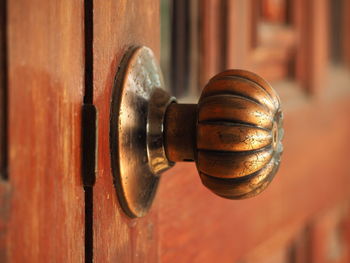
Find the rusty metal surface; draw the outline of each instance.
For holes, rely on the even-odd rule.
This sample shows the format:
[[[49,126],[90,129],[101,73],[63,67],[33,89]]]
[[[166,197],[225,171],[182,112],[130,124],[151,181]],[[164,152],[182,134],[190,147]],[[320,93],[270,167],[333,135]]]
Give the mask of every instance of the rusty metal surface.
[[[110,121],[110,142],[112,169],[115,184],[120,202],[122,207],[127,214],[132,217],[140,217],[146,214],[152,203],[157,187],[159,180],[159,174],[168,168],[172,165],[166,157],[163,142],[163,120],[166,108],[174,99],[167,94],[164,90],[162,76],[158,65],[151,50],[145,47],[136,47],[130,49],[125,56],[116,77],[112,98]]]

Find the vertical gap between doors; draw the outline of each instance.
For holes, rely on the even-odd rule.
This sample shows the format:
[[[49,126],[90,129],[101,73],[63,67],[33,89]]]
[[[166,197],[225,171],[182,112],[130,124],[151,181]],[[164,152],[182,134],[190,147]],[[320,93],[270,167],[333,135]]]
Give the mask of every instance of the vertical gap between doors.
[[[93,263],[93,186],[95,182],[96,150],[96,110],[93,104],[93,0],[84,0],[84,20],[85,56],[85,87],[82,111],[82,173],[85,197],[85,262],[89,263]]]

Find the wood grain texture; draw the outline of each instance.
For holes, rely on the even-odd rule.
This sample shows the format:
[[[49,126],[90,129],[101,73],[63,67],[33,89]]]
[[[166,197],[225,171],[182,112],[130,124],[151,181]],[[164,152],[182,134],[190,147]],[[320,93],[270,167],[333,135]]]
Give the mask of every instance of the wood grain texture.
[[[279,236],[288,242],[293,239],[298,230],[303,229],[308,220],[321,211],[329,208],[349,198],[350,182],[349,174],[350,170],[346,164],[350,151],[348,136],[350,129],[348,118],[350,94],[312,102],[299,103],[299,107],[286,109],[285,118],[285,135],[284,144],[285,148],[280,170],[274,181],[266,191],[255,198],[247,200],[234,202],[221,199],[208,192],[200,183],[195,167],[190,164],[177,165],[163,176],[158,197],[161,201],[159,212],[160,258],[162,262],[233,262],[243,257],[254,250],[259,244]]]
[[[150,0],[120,1],[110,0],[106,1],[94,1],[94,100],[98,113],[98,166],[96,182],[94,189],[94,213],[93,217],[94,227],[94,262],[158,262],[157,204],[154,204],[152,211],[145,217],[140,219],[129,219],[120,208],[114,186],[111,172],[109,140],[109,128],[111,92],[118,66],[124,53],[130,46],[145,45],[151,48],[159,59],[160,38],[159,13],[159,1]]]
[[[52,1],[39,0],[31,1],[8,1],[8,13],[9,103],[9,161],[11,192],[11,198],[8,218],[9,224],[7,235],[8,249],[8,262],[84,262],[84,196],[81,178],[81,110],[84,82],[84,51],[83,1],[72,1],[68,0]]]

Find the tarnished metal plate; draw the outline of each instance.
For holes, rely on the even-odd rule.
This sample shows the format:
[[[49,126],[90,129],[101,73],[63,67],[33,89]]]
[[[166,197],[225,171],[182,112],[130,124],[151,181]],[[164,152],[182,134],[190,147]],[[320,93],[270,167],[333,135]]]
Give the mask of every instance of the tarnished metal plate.
[[[170,167],[171,163],[167,160],[163,143],[163,119],[166,108],[174,99],[165,92],[161,71],[151,50],[145,47],[134,47],[129,50],[124,57],[117,73],[113,90],[110,115],[110,141],[111,163],[114,182],[121,205],[128,216],[133,217],[140,217],[146,214],[153,201],[159,180],[159,173]]]

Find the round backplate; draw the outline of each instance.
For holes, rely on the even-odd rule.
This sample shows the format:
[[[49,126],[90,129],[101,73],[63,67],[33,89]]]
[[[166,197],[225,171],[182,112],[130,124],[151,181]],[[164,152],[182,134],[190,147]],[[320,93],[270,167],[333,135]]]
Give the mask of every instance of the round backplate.
[[[163,145],[163,119],[166,108],[173,99],[164,90],[164,86],[160,69],[151,50],[145,47],[133,47],[127,52],[122,61],[116,76],[112,97],[110,119],[110,144],[112,173],[119,200],[122,208],[130,217],[140,217],[145,215],[151,206],[157,187],[160,178],[158,174],[171,166],[166,157]]]

